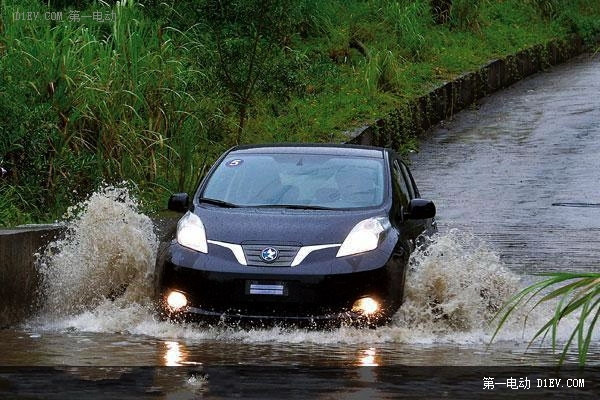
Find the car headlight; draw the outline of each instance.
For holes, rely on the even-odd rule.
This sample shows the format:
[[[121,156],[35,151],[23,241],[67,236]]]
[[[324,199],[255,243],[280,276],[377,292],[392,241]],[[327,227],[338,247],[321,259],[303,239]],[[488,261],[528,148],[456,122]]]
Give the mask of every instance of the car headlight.
[[[183,246],[204,253],[208,253],[208,248],[207,244],[205,228],[200,218],[196,215],[190,212],[187,212],[178,223],[177,228],[177,242]]]
[[[374,217],[358,222],[350,232],[342,244],[336,256],[339,257],[361,253],[376,249],[379,243],[380,235],[389,229],[391,225],[387,217]]]

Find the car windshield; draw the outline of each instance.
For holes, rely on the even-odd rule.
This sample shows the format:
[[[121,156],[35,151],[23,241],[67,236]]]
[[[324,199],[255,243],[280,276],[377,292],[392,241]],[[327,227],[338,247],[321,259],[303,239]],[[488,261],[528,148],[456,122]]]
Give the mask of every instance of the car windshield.
[[[384,159],[361,157],[322,155],[292,154],[234,154],[225,158],[210,176],[201,197],[214,204],[224,206],[311,208],[338,209],[374,207],[383,204],[385,186]]]

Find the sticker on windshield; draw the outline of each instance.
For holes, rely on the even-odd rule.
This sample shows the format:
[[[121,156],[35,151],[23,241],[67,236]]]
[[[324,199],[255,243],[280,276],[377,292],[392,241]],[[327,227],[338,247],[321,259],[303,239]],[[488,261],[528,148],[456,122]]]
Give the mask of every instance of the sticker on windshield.
[[[243,160],[239,159],[235,159],[230,161],[225,164],[230,167],[236,167],[242,164],[243,162]]]

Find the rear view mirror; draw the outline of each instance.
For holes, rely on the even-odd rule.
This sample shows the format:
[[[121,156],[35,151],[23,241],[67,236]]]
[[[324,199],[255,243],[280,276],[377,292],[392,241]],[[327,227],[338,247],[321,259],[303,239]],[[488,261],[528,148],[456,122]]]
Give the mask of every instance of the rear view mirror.
[[[410,201],[407,212],[405,214],[406,219],[429,219],[435,217],[436,211],[435,206],[433,202],[429,200],[421,199],[417,198]]]
[[[172,211],[180,212],[184,212],[188,211],[189,207],[189,195],[186,193],[177,193],[172,195],[169,199],[168,204],[168,209]]]

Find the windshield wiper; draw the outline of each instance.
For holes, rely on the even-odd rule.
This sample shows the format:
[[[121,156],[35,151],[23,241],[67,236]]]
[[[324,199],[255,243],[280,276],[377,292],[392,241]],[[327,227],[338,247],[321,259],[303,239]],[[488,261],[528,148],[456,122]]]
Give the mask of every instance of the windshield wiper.
[[[274,204],[252,205],[243,205],[243,206],[231,203],[222,200],[216,199],[200,197],[202,198],[197,199],[201,202],[216,205],[221,207],[232,208],[246,207],[263,208],[275,208],[296,209],[319,210],[335,210],[334,208],[312,205],[288,204]]]
[[[221,200],[201,197],[199,200],[201,202],[215,205],[228,208],[236,208],[241,206]]]
[[[335,208],[326,207],[322,206],[311,205],[289,204],[267,204],[263,205],[259,205],[251,206],[249,207],[266,208],[276,208],[295,209],[318,210],[335,210]]]

